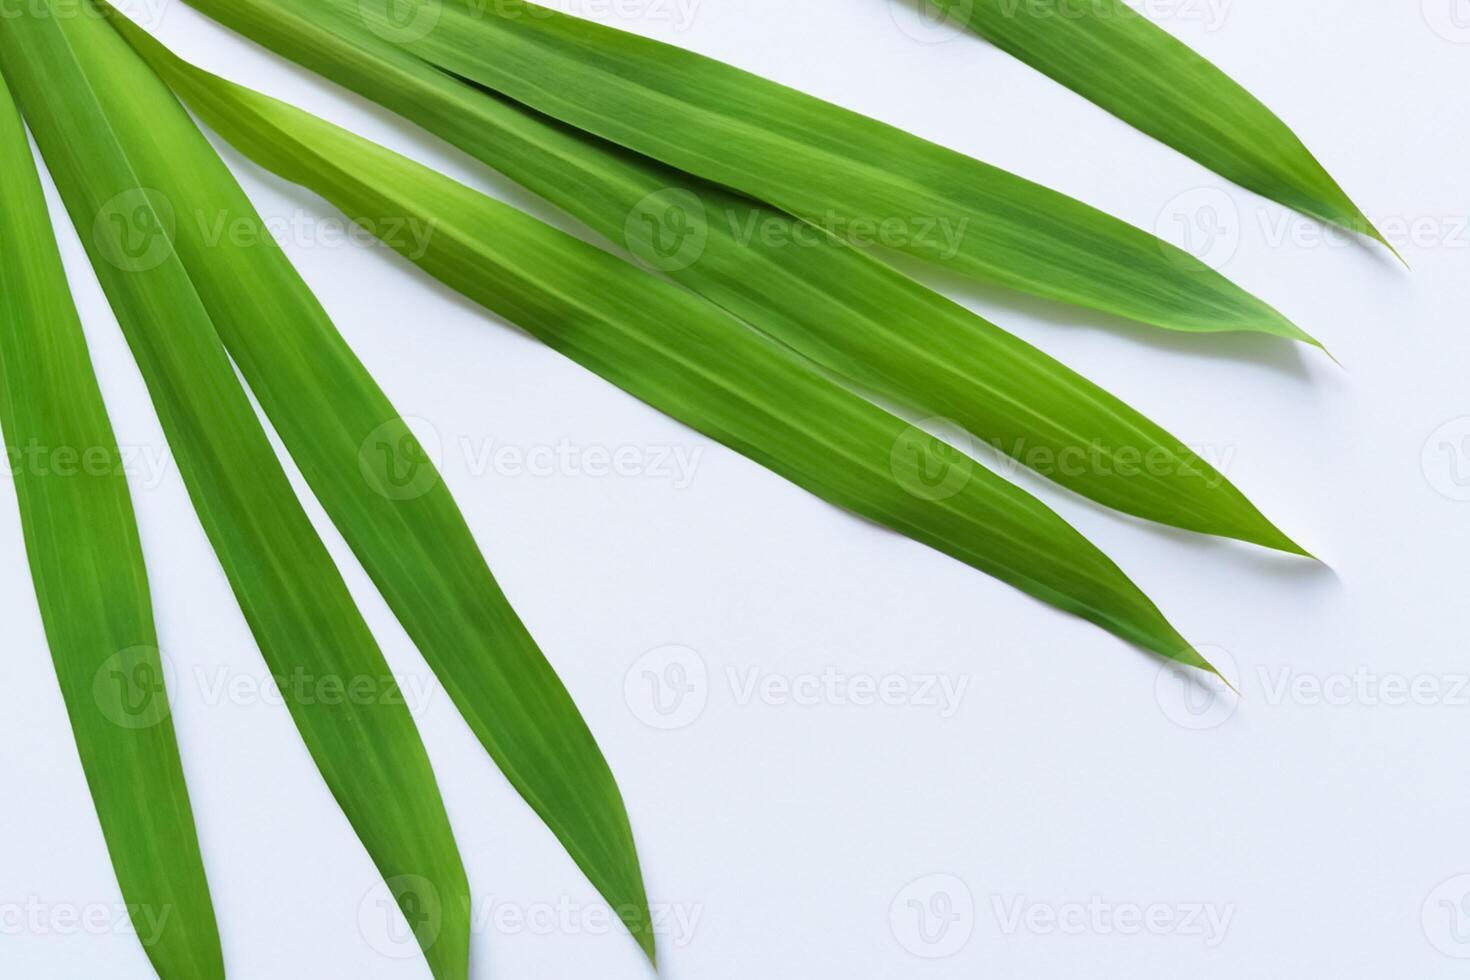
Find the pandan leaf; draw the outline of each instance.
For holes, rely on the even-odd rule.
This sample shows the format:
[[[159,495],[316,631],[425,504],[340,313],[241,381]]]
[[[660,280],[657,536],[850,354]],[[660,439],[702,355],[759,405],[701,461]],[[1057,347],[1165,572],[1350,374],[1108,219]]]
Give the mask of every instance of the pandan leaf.
[[[224,980],[220,942],[174,732],[144,561],[123,465],[71,297],[23,125],[7,86],[0,81],[0,271],[0,416],[15,482],[26,548],[43,623],[82,764],[121,890],[140,939],[161,980]]]
[[[563,125],[510,100],[431,67],[351,21],[314,11],[277,12],[261,0],[195,0],[231,26],[416,122],[559,206],[652,266],[823,365],[907,407],[944,418],[1070,489],[1116,509],[1165,524],[1300,553],[1226,478],[1158,425],[1043,353],[835,237],[773,209]],[[661,256],[658,235],[672,242],[680,216],[694,232],[693,245]]]
[[[293,491],[248,400],[201,298],[205,278],[230,274],[225,267],[188,268],[173,247],[173,228],[198,216],[174,213],[169,201],[188,198],[155,159],[185,149],[158,119],[179,109],[167,90],[104,20],[39,0],[0,29],[0,62],[85,245],[147,384],[192,501],[273,675],[374,684],[372,697],[319,698],[283,681],[282,694],[315,763],[412,924],[436,978],[464,979],[468,968],[468,886],[424,747],[378,647]]]
[[[431,170],[297,109],[190,67],[134,29],[126,33],[193,111],[220,135],[264,167],[320,193],[369,229],[390,214],[431,223],[436,233],[417,248],[397,242],[405,257],[450,286],[521,326],[548,345],[652,405],[746,455],[816,495],[964,561],[1042,600],[1079,615],[1151,651],[1205,669],[1211,669],[1113,562],[1042,503],[939,442],[858,397],[809,365],[808,361],[682,289]]]
[[[394,408],[346,344],[218,156],[171,96],[153,109],[151,131],[166,136],[135,150],[181,212],[208,215],[207,227],[251,230],[253,234],[209,235],[199,221],[182,223],[173,244],[222,340],[314,492],[490,755],[556,835],[652,958],[654,939],[637,852],[622,797],[605,758],[567,691],[498,586],[446,485]],[[435,235],[433,224],[422,224],[417,234]]]
[[[1003,286],[1162,327],[1193,332],[1255,331],[1316,343],[1284,317],[1181,249],[1064,195],[866,117],[689,51],[514,0],[401,0],[392,7],[353,0],[302,0],[304,10],[331,9],[362,19],[369,29],[438,68],[473,81],[564,122],[853,238],[883,234],[893,248]],[[956,234],[954,240],[917,233],[919,228],[942,221]],[[191,0],[206,12],[232,0]]]
[[[942,10],[1011,55],[1041,71],[1145,133],[1174,148],[1239,185],[1303,213],[1371,237],[1393,249],[1289,127],[1262,102],[1209,61],[1120,0],[934,0]]]

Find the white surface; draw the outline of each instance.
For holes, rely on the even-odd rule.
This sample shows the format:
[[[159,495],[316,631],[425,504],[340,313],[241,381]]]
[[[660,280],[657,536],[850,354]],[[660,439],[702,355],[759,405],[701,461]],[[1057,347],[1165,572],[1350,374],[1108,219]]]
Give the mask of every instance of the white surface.
[[[1039,491],[1124,566],[1189,636],[1234,667],[1244,700],[1189,703],[1156,661],[938,554],[849,517],[662,416],[430,282],[383,249],[324,240],[341,221],[328,206],[223,151],[262,213],[288,226],[285,247],[402,412],[425,420],[445,445],[445,471],[499,578],[579,702],[618,774],[639,838],[652,900],[668,912],[661,941],[667,978],[726,978],[1461,977],[1470,948],[1470,771],[1465,549],[1470,545],[1470,199],[1465,190],[1470,21],[1464,0],[1150,2],[1147,9],[1282,113],[1370,214],[1389,226],[1422,220],[1418,240],[1397,235],[1412,275],[1368,247],[1324,243],[1316,226],[1225,183],[977,40],[934,33],[889,0],[589,0],[576,11],[721,57],[1023,173],[1180,241],[1173,215],[1221,206],[1236,235],[1210,257],[1322,339],[1347,367],[1266,340],[1180,338],[972,289],[961,298],[1124,396],[1213,457],[1279,523],[1333,569],[1144,526],[1040,486]],[[135,491],[166,651],[176,668],[175,712],[231,976],[243,978],[425,978],[425,966],[375,949],[371,866],[317,777],[283,708],[253,695],[266,673],[172,468],[154,472],[163,441],[143,388],[69,227],[63,245],[120,440],[139,456]],[[0,485],[0,611],[9,631],[0,840],[0,977],[151,977],[125,921],[44,646],[8,480]],[[396,671],[428,696],[414,699],[477,897],[476,978],[648,977],[634,943],[586,918],[597,897],[483,754],[335,533],[318,520]],[[410,127],[248,44],[176,2],[150,26],[188,58],[323,115],[519,203],[526,195]],[[964,685],[956,709],[745,697],[751,676],[799,679],[833,668],[843,676]],[[493,447],[635,447],[642,476],[518,475],[475,454]],[[641,671],[681,657],[706,681],[667,728],[654,727]],[[948,931],[920,932],[915,909],[948,899]],[[688,484],[656,465],[666,449],[696,461]]]

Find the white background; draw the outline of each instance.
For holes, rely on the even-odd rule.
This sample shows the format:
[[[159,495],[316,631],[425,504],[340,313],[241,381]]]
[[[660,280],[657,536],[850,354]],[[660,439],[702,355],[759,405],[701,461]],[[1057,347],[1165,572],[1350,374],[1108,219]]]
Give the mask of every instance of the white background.
[[[1151,0],[1149,11],[1273,106],[1402,248],[1412,274],[1372,247],[1324,240],[1319,227],[1222,181],[974,38],[939,29],[891,0],[585,0],[568,9],[728,60],[1032,177],[1181,243],[1187,222],[1224,217],[1211,260],[1322,339],[1344,364],[1268,339],[1175,336],[973,287],[957,297],[1104,384],[1202,450],[1327,567],[1140,524],[1026,480],[1128,570],[1185,633],[1230,667],[1244,698],[1191,694],[1155,660],[936,553],[846,515],[629,397],[423,277],[385,249],[323,240],[341,218],[315,198],[222,151],[338,324],[403,412],[442,442],[445,474],[506,590],[574,694],[621,779],[662,926],[663,973],[674,980],[751,978],[1462,977],[1470,950],[1470,809],[1466,546],[1470,546],[1470,199],[1464,181],[1469,148],[1470,10],[1463,1]],[[284,709],[255,695],[219,695],[221,681],[257,691],[266,672],[172,467],[155,471],[163,440],[141,382],[69,227],[62,242],[119,440],[137,457],[134,491],[174,687],[175,715],[231,976],[242,978],[427,978],[422,959],[386,956],[371,897],[376,875],[310,763]],[[0,482],[0,614],[7,626],[0,855],[0,977],[141,979],[153,974],[133,935],[66,929],[53,914],[121,903],[75,754],[27,575],[11,486]],[[621,980],[651,975],[631,940],[584,917],[597,896],[489,762],[332,528],[309,506],[405,685],[438,773],[476,897],[475,977]],[[170,2],[149,27],[193,61],[340,122],[471,183],[551,215],[468,158]],[[804,705],[744,694],[750,677],[796,680],[833,668],[842,679],[934,678],[965,687],[958,704],[856,705],[826,694]],[[540,477],[483,464],[486,447],[528,452],[635,448],[642,476],[592,477],[563,465]],[[698,688],[665,731],[644,682],[673,656],[683,658]],[[688,482],[656,465],[666,450],[697,463]],[[21,908],[40,909],[41,927],[14,925]],[[917,909],[951,913],[921,933]]]

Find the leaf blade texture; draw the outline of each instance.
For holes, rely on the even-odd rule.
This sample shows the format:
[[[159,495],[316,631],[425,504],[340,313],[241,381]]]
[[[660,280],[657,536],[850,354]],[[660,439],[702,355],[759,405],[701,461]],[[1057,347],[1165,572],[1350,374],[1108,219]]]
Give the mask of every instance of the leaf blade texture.
[[[167,57],[156,43],[142,46],[190,108],[237,148],[268,169],[318,192],[368,228],[385,214],[414,215],[437,228],[426,249],[404,256],[452,287],[517,324],[551,347],[646,402],[744,454],[820,497],[934,547],[1048,603],[1081,616],[1148,650],[1207,670],[1211,669],[1116,565],[1038,500],[818,373],[809,363],[700,298],[456,182],[308,114]]]
[[[121,890],[140,941],[162,980],[224,980],[220,941],[172,719],[144,559],[122,459],[98,385],[52,229],[42,188],[18,111],[2,78],[0,80],[0,248],[0,423],[9,450],[29,562],[43,624],[86,779]]]
[[[1227,536],[1298,554],[1304,553],[1215,468],[1139,412],[1048,356],[840,239],[790,215],[584,133],[426,63],[352,19],[319,5],[282,9],[267,0],[195,0],[195,4],[242,33],[401,114],[545,198],[637,258],[844,377],[924,415],[944,417],[975,437],[1076,492],[1129,514],[1198,532]],[[681,231],[666,223],[669,213],[681,217],[697,238],[697,249],[663,257],[655,237]]]
[[[943,10],[1001,49],[1042,72],[1126,122],[1243,187],[1304,214],[1366,236],[1394,249],[1295,133],[1272,110],[1213,63],[1120,0],[936,0]]]
[[[66,16],[49,3],[9,20],[0,35],[0,60],[141,370],[195,508],[313,761],[404,912],[438,980],[463,980],[468,970],[468,886],[428,757],[386,662],[280,466],[201,301],[194,277],[223,274],[218,268],[188,270],[173,247],[171,229],[195,214],[169,215],[171,199],[187,197],[149,164],[150,155],[175,149],[156,123],[165,113],[181,111],[171,94],[98,15]],[[373,682],[378,698],[318,698],[290,678]]]

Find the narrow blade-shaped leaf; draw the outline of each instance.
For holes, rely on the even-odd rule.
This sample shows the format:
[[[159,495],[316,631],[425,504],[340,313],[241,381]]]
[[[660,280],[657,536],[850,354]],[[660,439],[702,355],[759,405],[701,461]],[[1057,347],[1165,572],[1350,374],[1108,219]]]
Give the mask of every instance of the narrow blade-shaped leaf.
[[[654,954],[653,935],[636,848],[620,792],[604,757],[567,691],[498,586],[446,485],[388,399],[357,359],[275,241],[230,173],[181,107],[171,99],[152,111],[153,140],[133,148],[139,166],[165,187],[177,213],[209,217],[180,222],[172,242],[219,334],[315,493],[491,756],[608,900],[651,958]],[[120,16],[114,22],[140,45],[148,38]],[[433,236],[434,224],[408,225],[415,235]],[[229,235],[209,234],[210,227],[232,229]]]
[[[0,416],[15,482],[28,558],[46,634],[82,764],[124,899],[146,950],[161,980],[224,980],[220,942],[172,723],[144,561],[121,458],[73,304],[28,141],[8,87],[0,80],[0,270]]]
[[[689,51],[514,0],[405,0],[390,13],[385,6],[346,0],[305,0],[306,8],[331,8],[363,19],[372,30],[437,67],[476,82],[572,125],[851,237],[884,233],[891,247],[1000,285],[1163,327],[1195,332],[1256,331],[1316,343],[1279,313],[1179,248],[1064,195],[892,127]],[[918,232],[939,221],[948,222],[956,241]],[[194,0],[207,12],[215,0]]]
[[[150,172],[136,143],[167,138],[153,127],[161,110],[178,111],[168,91],[95,12],[43,3],[5,21],[0,33],[0,59],[144,376],[192,501],[312,758],[412,924],[436,978],[460,980],[468,970],[468,886],[424,747],[381,654],[336,568],[297,500],[224,350],[193,280],[172,246],[168,174]],[[288,679],[298,677],[359,685],[373,684],[373,697],[320,698]],[[222,274],[209,268],[193,275]]]
[[[935,0],[942,10],[1011,55],[1041,71],[1125,121],[1239,185],[1303,213],[1389,244],[1290,128],[1275,113],[1218,67],[1120,0]]]
[[[336,14],[298,11],[278,17],[260,0],[208,0],[210,10],[230,25],[416,122],[559,206],[652,266],[825,366],[921,413],[946,417],[986,442],[1079,493],[1128,513],[1170,525],[1299,552],[1225,477],[1159,426],[1060,363],[866,254],[786,214],[561,124],[510,100],[433,68]],[[676,217],[687,223],[693,245],[661,256],[656,235],[674,239]]]
[[[401,241],[395,246],[428,273],[526,329],[543,342],[659,409],[730,446],[824,499],[912,537],[1161,655],[1211,669],[1117,566],[1041,502],[822,375],[810,363],[700,298],[424,167],[299,110],[185,65],[149,45],[150,59],[194,111],[232,144],[270,170],[314,189],[371,229],[389,214],[432,222],[436,233],[418,248]]]

